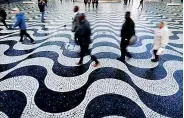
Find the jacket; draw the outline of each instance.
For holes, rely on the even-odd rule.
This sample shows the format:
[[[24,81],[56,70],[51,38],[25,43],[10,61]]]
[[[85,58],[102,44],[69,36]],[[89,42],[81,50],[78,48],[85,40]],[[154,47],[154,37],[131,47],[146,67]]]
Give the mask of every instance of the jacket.
[[[39,2],[38,5],[40,12],[46,11],[45,10],[45,3],[43,2]]]
[[[77,13],[74,13],[74,17],[72,23],[72,32],[76,32],[76,31],[79,27],[80,26],[79,19],[79,18],[81,14],[79,12],[75,12]]]
[[[135,25],[132,19],[131,18],[127,18],[125,22],[122,27],[121,32],[121,36],[123,41],[126,39],[129,41],[132,36],[135,35]]]
[[[20,26],[18,27],[22,30],[26,30],[26,25],[25,20],[24,13],[20,12],[16,15],[16,21],[14,25],[12,26],[15,27]]]
[[[0,8],[0,17],[5,20],[6,19],[7,15],[4,9]]]
[[[169,31],[167,27],[166,26],[162,27],[164,28],[158,29],[155,31],[155,35],[153,43],[153,50],[159,50],[161,48],[166,48],[164,47],[168,44],[169,40]]]
[[[80,27],[78,29],[75,34],[75,37],[78,38],[79,44],[82,45],[89,45],[91,42],[90,35],[91,37],[91,31],[89,22],[86,20],[82,20],[80,23]]]

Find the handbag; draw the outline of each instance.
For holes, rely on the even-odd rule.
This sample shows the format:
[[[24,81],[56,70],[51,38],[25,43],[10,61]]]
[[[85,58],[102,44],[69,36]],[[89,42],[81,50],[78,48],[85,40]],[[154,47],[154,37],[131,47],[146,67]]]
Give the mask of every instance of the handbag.
[[[137,40],[137,36],[135,35],[134,35],[130,38],[129,43],[129,45],[133,45],[136,44]]]

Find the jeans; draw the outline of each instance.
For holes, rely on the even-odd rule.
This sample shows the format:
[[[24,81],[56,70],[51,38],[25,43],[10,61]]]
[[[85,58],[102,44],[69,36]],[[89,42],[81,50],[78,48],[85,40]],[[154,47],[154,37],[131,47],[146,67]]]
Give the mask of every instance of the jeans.
[[[129,46],[129,41],[125,41],[123,38],[122,41],[120,45],[121,54],[120,59],[123,61],[125,61],[125,56],[130,57],[131,59],[132,55],[127,51],[128,44]]]
[[[45,11],[41,12],[41,21],[45,21],[44,20]]]

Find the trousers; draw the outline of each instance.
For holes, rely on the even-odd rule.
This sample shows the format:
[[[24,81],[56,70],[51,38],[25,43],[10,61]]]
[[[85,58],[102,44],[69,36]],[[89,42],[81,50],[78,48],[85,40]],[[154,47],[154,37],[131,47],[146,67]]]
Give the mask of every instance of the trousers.
[[[23,37],[24,35],[30,39],[32,43],[33,41],[34,43],[34,41],[27,32],[26,30],[20,30],[20,41],[22,42],[23,41]]]
[[[120,45],[121,54],[120,59],[123,61],[125,61],[125,56],[132,57],[130,53],[127,51],[127,46],[128,48],[129,42],[124,40],[123,40]]]
[[[80,54],[80,59],[79,63],[82,64],[83,63],[83,59],[85,55],[90,55],[93,62],[94,60],[96,64],[97,62],[98,64],[98,61],[96,57],[90,54],[91,53],[89,49],[89,45],[86,45],[80,44],[81,51]]]

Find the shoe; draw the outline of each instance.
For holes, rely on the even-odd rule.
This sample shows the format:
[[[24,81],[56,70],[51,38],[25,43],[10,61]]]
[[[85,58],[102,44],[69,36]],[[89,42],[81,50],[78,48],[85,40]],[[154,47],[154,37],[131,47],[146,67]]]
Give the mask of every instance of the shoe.
[[[129,59],[133,57],[132,55],[127,55],[127,56]]]
[[[96,67],[100,65],[100,63],[98,62],[92,65],[94,66],[92,67]]]
[[[151,59],[152,62],[158,62],[160,60],[156,59]]]
[[[120,59],[122,58],[118,58],[116,59],[124,63],[125,63],[125,60]]]
[[[23,42],[23,40],[19,40],[19,42]]]
[[[33,44],[35,44],[35,41],[30,42]]]
[[[80,65],[79,66],[83,64],[84,63],[81,63],[77,62],[76,65]]]

